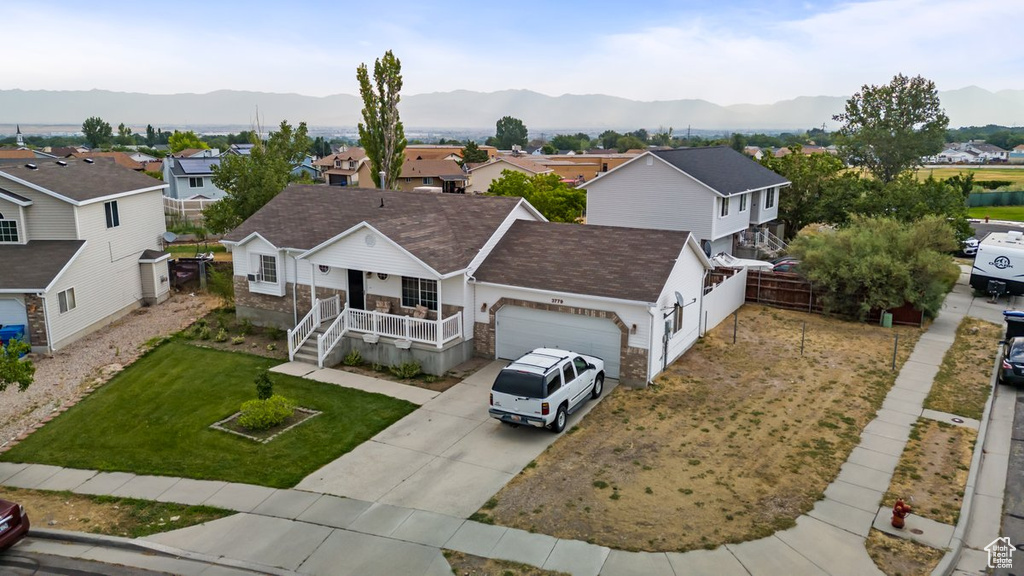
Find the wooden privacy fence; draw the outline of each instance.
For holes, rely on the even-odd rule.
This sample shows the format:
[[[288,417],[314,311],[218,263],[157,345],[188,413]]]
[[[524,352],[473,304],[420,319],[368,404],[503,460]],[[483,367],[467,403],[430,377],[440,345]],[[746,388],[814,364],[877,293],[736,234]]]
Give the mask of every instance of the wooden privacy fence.
[[[747,274],[745,301],[763,304],[779,308],[804,311],[819,314],[824,312],[824,304],[819,294],[814,291],[810,282],[796,273],[783,273],[749,270]],[[923,312],[908,304],[887,311],[893,314],[893,324],[919,326],[923,324]],[[718,284],[738,271],[724,268],[717,268],[708,275],[708,285]],[[883,310],[871,310],[866,320],[870,322],[879,322]]]

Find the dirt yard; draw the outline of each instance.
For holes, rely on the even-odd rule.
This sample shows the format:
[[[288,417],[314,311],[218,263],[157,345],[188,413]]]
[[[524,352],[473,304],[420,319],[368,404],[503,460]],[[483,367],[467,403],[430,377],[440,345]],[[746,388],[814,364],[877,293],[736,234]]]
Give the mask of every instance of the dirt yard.
[[[0,498],[17,502],[25,507],[33,529],[44,528],[92,533],[133,538],[182,528],[210,521],[230,515],[235,512],[207,507],[155,502],[134,499],[79,495],[69,493],[20,489],[0,486]]]
[[[30,429],[87,388],[106,381],[137,358],[150,340],[181,330],[217,305],[217,298],[199,294],[179,293],[160,305],[141,308],[114,323],[67,346],[49,357],[36,357],[35,382],[24,392],[18,392],[16,385],[0,393],[0,449],[23,432]]]
[[[915,542],[886,534],[878,530],[872,529],[866,542],[866,548],[871,558],[882,572],[889,576],[929,576],[942,558],[945,552]]]
[[[510,561],[490,559],[466,554],[451,550],[444,550],[443,552],[450,565],[455,576],[568,576],[566,573],[546,570],[531,566]]]
[[[883,501],[883,505],[892,505],[897,498],[902,498],[913,507],[912,513],[954,526],[958,519],[977,434],[974,430],[932,420],[921,418],[916,423],[896,469],[890,487]]]
[[[994,362],[998,352],[998,342],[1003,336],[1003,326],[966,316],[958,327],[954,343],[946,353],[929,395],[924,404],[925,408],[953,414],[978,420],[982,417],[985,405],[991,392],[991,379]]]
[[[894,382],[896,372],[890,370],[895,333],[899,333],[897,372],[912,350],[922,330],[902,327],[890,329],[803,313],[746,305],[740,311],[736,345],[731,317],[705,337],[645,390],[616,389],[575,428],[571,429],[500,492],[476,516],[485,521],[627,550],[682,551],[756,539],[793,525],[796,517],[809,510],[835,476]],[[804,354],[800,356],[803,323],[807,323]]]

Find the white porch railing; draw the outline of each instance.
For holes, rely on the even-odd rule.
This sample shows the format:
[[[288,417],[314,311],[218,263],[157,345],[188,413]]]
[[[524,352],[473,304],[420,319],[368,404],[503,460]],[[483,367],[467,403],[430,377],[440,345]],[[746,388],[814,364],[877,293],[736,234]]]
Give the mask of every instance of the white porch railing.
[[[755,244],[758,248],[762,248],[770,252],[777,253],[785,251],[787,247],[786,243],[766,229],[757,231],[756,235]]]
[[[348,309],[348,331],[375,334],[381,336],[434,345],[441,349],[446,342],[462,337],[462,312],[441,320],[422,319],[367,310]]]
[[[317,299],[308,314],[292,329],[288,330],[289,360],[293,360],[296,352],[302,345],[324,321],[339,316],[340,297],[336,295],[325,300]]]
[[[318,366],[322,368],[325,359],[347,333],[363,333],[433,345],[440,349],[447,343],[463,337],[463,316],[461,311],[447,318],[436,320],[424,319],[345,307],[339,311],[340,299],[336,296],[325,300],[317,300],[310,311],[295,328],[288,331],[289,359],[294,360],[295,353],[325,320],[335,319],[325,331],[317,336],[317,352]]]
[[[323,368],[324,364],[324,360],[328,354],[338,343],[347,331],[348,306],[337,315],[333,323],[327,329],[323,334],[318,335],[317,339],[318,359],[318,367]]]

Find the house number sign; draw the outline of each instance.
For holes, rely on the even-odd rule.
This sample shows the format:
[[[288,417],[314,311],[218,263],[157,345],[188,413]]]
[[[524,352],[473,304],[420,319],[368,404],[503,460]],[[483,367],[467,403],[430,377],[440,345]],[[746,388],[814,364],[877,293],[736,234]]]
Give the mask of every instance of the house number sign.
[[[552,298],[551,301],[552,303],[557,304],[564,304],[564,300],[559,298]]]

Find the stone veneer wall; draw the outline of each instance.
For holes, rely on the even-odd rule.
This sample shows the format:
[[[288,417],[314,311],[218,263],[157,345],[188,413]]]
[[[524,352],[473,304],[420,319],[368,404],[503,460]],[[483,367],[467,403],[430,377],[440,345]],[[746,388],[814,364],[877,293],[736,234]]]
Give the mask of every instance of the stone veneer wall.
[[[495,351],[496,312],[504,306],[514,306],[577,315],[582,315],[612,320],[620,330],[621,335],[620,350],[620,382],[633,387],[645,387],[647,383],[647,365],[649,352],[645,349],[628,346],[628,328],[615,312],[506,298],[501,298],[488,309],[488,323],[474,323],[474,346],[477,355],[494,358]]]
[[[249,291],[247,277],[237,275],[233,277],[234,285],[236,314],[239,318],[248,319],[259,326],[275,326],[282,329],[294,328],[293,303],[299,320],[306,315],[312,306],[309,285],[298,285],[297,298],[293,301],[293,283],[286,283],[284,296],[277,296],[254,293]],[[317,298],[325,299],[335,295],[340,296],[342,308],[346,300],[345,290],[337,290],[329,288],[316,287]]]
[[[42,298],[34,294],[23,294],[28,319],[27,336],[30,346],[37,347],[44,347],[48,346],[48,334],[46,329],[45,314]]]

